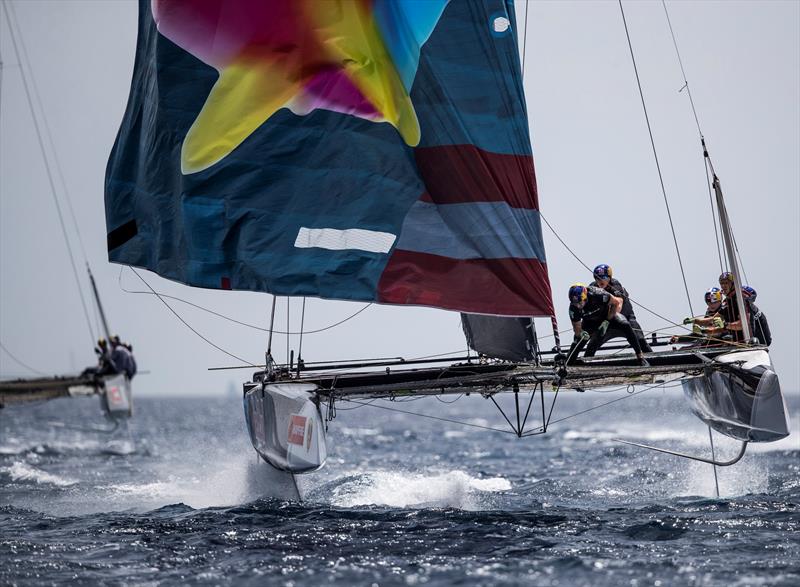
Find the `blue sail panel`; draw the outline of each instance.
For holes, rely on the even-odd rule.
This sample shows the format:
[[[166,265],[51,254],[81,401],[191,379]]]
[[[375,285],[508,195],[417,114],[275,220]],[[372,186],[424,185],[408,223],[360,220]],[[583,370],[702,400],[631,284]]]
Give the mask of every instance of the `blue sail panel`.
[[[195,0],[141,0],[137,52],[129,103],[106,170],[106,210],[110,261],[150,269],[167,278],[199,287],[262,291],[276,294],[429,306],[502,315],[550,315],[552,311],[514,27],[513,4],[502,0],[429,1],[422,5],[414,0],[356,0],[320,3],[312,0]],[[470,280],[488,288],[478,291]]]

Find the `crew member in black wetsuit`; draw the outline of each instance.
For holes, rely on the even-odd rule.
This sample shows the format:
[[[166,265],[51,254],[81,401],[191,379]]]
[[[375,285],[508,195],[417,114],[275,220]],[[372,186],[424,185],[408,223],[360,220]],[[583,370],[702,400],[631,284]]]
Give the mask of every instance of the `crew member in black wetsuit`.
[[[569,288],[570,307],[569,312],[575,336],[568,357],[568,364],[574,363],[581,350],[586,346],[585,357],[591,357],[606,340],[616,337],[624,337],[633,349],[641,366],[650,366],[644,358],[637,337],[627,320],[620,312],[623,304],[623,299],[615,296],[602,289],[577,283]]]
[[[743,298],[751,316],[752,332],[754,337],[758,338],[760,343],[769,346],[771,343],[771,333],[766,316],[755,304],[757,293],[755,289],[747,285],[742,285],[742,292]]]
[[[124,372],[128,379],[132,379],[135,375],[137,371],[137,365],[132,353],[128,346],[120,341],[119,337],[115,335],[111,337],[111,358],[119,371]]]
[[[723,297],[720,289],[716,287],[712,287],[705,293],[704,298],[707,308],[704,317],[700,318],[685,318],[684,324],[693,324],[693,335],[673,336],[670,340],[671,343],[693,343],[695,346],[700,345],[709,345],[719,341],[708,337],[709,332],[714,329],[722,329],[725,323],[719,314],[722,306]]]
[[[739,306],[736,298],[735,283],[733,274],[729,272],[723,272],[719,278],[720,289],[726,297],[720,310],[720,315],[724,322],[724,333],[730,335],[732,339],[738,342],[743,342],[744,340],[742,321],[740,318]],[[751,321],[751,313],[747,303],[745,301],[745,319]]]
[[[613,272],[611,267],[606,264],[600,264],[594,268],[593,272],[594,280],[590,285],[603,289],[615,296],[623,299],[623,305],[620,313],[627,319],[637,338],[640,347],[643,352],[648,353],[653,352],[644,336],[643,331],[637,320],[627,291],[617,279],[613,277]],[[606,334],[606,339],[599,343],[602,345],[610,337]]]

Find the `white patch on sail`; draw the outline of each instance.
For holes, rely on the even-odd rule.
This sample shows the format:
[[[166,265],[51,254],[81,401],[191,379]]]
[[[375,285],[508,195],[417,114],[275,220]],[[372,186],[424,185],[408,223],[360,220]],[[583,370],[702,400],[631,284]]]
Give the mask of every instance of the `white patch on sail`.
[[[492,26],[495,33],[503,33],[507,31],[510,27],[510,20],[505,17],[498,17],[493,20]]]
[[[347,229],[343,230],[330,228],[313,228],[301,227],[296,238],[294,246],[298,248],[322,248],[332,250],[361,250],[376,253],[388,253],[396,239],[396,235],[390,233],[360,229]]]

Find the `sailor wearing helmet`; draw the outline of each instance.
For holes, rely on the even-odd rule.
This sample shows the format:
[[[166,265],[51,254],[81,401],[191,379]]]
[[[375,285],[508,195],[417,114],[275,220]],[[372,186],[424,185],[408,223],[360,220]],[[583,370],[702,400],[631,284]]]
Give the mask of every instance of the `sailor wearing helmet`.
[[[673,336],[670,341],[672,343],[697,343],[706,345],[714,342],[709,338],[704,338],[724,334],[724,321],[720,315],[723,301],[722,291],[718,287],[713,287],[705,292],[704,299],[707,307],[703,318],[685,318],[684,324],[693,324],[693,335],[679,336]]]
[[[637,320],[627,291],[617,279],[613,277],[613,270],[608,264],[600,264],[593,269],[594,281],[589,285],[601,288],[615,296],[623,299],[623,305],[620,313],[628,320],[638,340],[642,351],[646,353],[653,352],[644,336],[643,331]]]
[[[640,365],[650,366],[644,358],[637,337],[626,318],[620,312],[623,305],[623,299],[597,287],[576,283],[569,288],[569,312],[575,336],[568,357],[568,364],[574,363],[581,350],[586,346],[585,357],[592,357],[603,343],[613,337],[625,337],[635,353]]]
[[[720,287],[725,297],[723,304],[720,310],[720,315],[724,321],[724,327],[733,338],[733,339],[741,343],[744,339],[742,321],[740,316],[739,307],[736,297],[735,282],[733,274],[729,272],[723,272],[718,279]],[[752,318],[749,304],[745,301],[746,320],[750,321]]]
[[[757,293],[755,289],[747,285],[742,285],[742,295],[751,318],[752,330],[753,336],[757,338],[761,344],[769,346],[771,343],[771,333],[766,316],[755,304]]]

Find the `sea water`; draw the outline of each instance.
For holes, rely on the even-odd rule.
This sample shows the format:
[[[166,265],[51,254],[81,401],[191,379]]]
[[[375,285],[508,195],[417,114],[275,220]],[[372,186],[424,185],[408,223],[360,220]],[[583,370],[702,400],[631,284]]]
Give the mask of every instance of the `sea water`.
[[[329,458],[325,469],[299,478],[303,502],[275,499],[247,438],[240,398],[138,398],[131,426],[108,432],[96,398],[67,399],[0,410],[0,584],[197,585],[781,585],[800,585],[800,400],[788,396],[794,435],[777,443],[751,446],[739,465],[718,470],[719,499],[711,466],[617,443],[621,438],[708,456],[708,431],[689,412],[679,390],[641,393],[561,393],[546,434],[521,439],[501,431],[509,427],[491,402],[478,396],[417,401],[374,401],[370,406],[340,402],[328,432]],[[714,435],[718,458],[731,458],[739,447],[733,440]],[[528,430],[542,425],[538,395],[529,415]],[[512,397],[504,393],[499,402],[515,422]],[[424,414],[464,423],[425,418],[394,410]]]

